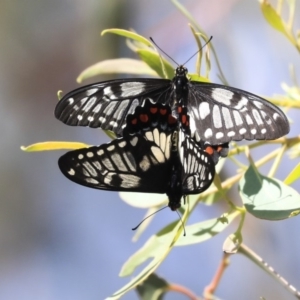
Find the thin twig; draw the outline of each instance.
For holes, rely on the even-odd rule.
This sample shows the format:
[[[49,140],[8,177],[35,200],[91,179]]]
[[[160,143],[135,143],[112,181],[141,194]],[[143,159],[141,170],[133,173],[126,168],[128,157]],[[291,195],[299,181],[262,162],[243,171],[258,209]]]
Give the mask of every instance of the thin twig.
[[[286,289],[298,299],[300,299],[300,292],[285,279],[278,273],[268,264],[259,256],[252,250],[244,244],[241,244],[241,245],[238,251],[239,253],[244,255],[275,279]]]
[[[206,286],[203,293],[204,295],[204,299],[207,300],[215,299],[214,294],[214,293],[218,286],[226,268],[229,264],[229,258],[228,260],[229,254],[225,253],[224,252],[222,259],[216,272],[210,284]]]
[[[172,291],[183,294],[191,300],[199,300],[199,298],[190,290],[183,286],[175,284],[170,284],[167,289],[168,291]]]

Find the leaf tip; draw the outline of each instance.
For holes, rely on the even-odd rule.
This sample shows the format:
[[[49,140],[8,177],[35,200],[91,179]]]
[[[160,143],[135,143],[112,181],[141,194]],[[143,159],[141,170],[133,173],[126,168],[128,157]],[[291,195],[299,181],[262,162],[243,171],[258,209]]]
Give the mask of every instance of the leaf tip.
[[[61,100],[63,96],[63,91],[62,90],[58,90],[57,92],[57,96],[58,100]]]
[[[296,210],[292,212],[291,212],[289,216],[289,218],[294,217],[300,214],[300,210]]]
[[[107,33],[107,30],[106,29],[100,32],[100,36],[102,36]]]

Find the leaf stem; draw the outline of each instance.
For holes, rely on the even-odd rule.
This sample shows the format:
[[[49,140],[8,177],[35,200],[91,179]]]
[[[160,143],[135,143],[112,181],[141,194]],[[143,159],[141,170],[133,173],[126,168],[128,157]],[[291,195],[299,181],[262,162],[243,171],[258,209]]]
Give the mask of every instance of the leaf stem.
[[[206,286],[203,293],[204,295],[204,299],[206,300],[210,300],[215,299],[214,294],[214,293],[218,286],[224,273],[226,268],[229,264],[229,254],[225,253],[223,253],[223,256],[220,263],[218,268],[210,284]]]
[[[167,291],[172,291],[183,294],[191,300],[199,300],[199,299],[192,291],[181,285],[175,284],[170,284],[166,290]]]
[[[171,0],[173,3],[184,16],[192,23],[193,27],[194,27],[205,36],[207,37],[204,33],[204,32],[192,16],[182,4],[177,0]],[[213,53],[216,63],[218,69],[220,74],[219,77],[223,84],[228,85],[228,83],[222,71],[217,55],[215,50],[212,44],[211,45],[211,49]]]
[[[241,255],[242,254],[248,258],[267,273],[274,278],[278,282],[286,289],[298,299],[300,299],[300,293],[295,287],[288,283],[286,279],[285,279],[278,273],[268,264],[259,256],[252,250],[244,244],[242,243],[238,251]]]
[[[285,151],[286,151],[286,145],[286,144],[282,146],[284,147],[279,148],[279,151],[276,157],[270,170],[268,174],[268,177],[274,177],[275,174],[278,168],[283,156]]]

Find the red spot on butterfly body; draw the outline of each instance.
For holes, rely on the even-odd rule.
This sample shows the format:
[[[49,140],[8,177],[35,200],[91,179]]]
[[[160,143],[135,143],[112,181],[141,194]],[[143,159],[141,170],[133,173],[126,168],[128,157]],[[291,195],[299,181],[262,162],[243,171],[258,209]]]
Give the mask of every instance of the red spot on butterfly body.
[[[132,125],[136,125],[137,123],[137,119],[136,118],[131,120]]]

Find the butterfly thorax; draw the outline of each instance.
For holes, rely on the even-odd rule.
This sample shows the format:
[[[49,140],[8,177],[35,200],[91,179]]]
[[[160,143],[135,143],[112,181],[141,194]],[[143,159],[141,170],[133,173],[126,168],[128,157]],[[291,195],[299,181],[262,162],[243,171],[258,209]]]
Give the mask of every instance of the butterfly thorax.
[[[188,98],[188,83],[189,81],[187,77],[187,72],[188,72],[187,68],[183,67],[184,66],[179,66],[176,70],[175,75],[173,79],[173,87],[174,91],[175,99],[174,99],[177,105],[186,105],[185,101],[186,102]]]

